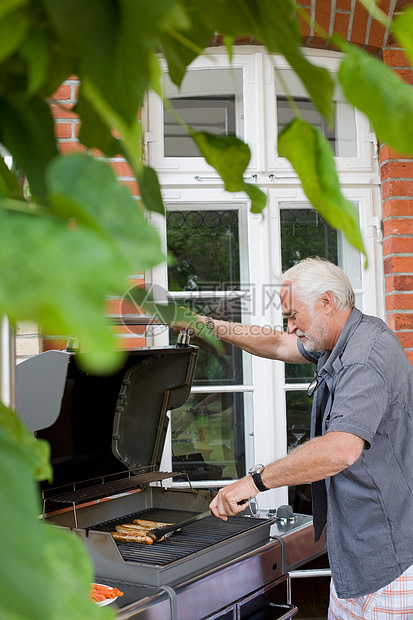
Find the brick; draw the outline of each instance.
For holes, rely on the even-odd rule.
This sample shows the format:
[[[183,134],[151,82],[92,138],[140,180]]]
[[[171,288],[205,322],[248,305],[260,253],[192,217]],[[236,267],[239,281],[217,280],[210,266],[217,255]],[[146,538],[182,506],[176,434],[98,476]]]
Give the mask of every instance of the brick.
[[[134,196],[140,196],[140,191],[138,185],[136,181],[130,181],[122,180],[121,183],[126,186],[127,186],[133,197]]]
[[[137,307],[135,303],[129,300],[125,300],[122,298],[115,298],[111,299],[108,299],[106,303],[106,309],[107,313],[117,315],[143,314],[145,312],[138,307]]]
[[[404,181],[398,180],[387,180],[382,185],[382,195],[383,199],[393,196],[401,196],[408,197],[413,196],[413,180]]]
[[[411,69],[409,68],[397,68],[399,69],[395,69],[395,70],[401,79],[406,83],[412,86],[413,82],[413,73]]]
[[[39,333],[39,328],[38,324],[32,321],[18,321],[16,327],[16,334],[17,336],[22,335],[38,335]]]
[[[124,325],[111,326],[112,332],[118,335],[138,335],[142,337],[146,336],[145,335],[146,327],[145,325]]]
[[[136,349],[141,348],[146,345],[146,339],[142,337],[136,337],[126,338],[120,337],[116,339],[116,346],[123,350],[132,350]]]
[[[384,274],[399,273],[406,273],[410,274],[413,273],[413,256],[403,257],[394,256],[385,258],[383,262],[384,270]]]
[[[385,281],[385,289],[386,293],[396,291],[413,291],[413,275],[393,275],[386,276]]]
[[[411,348],[413,354],[413,331],[409,331],[403,332],[399,331],[395,333],[404,348]]]
[[[73,106],[64,104],[55,104],[50,104],[51,113],[55,119],[77,119],[78,116],[72,109]]]
[[[82,144],[80,142],[76,142],[72,141],[74,142],[60,142],[59,147],[60,153],[81,152],[87,152],[87,148]]]
[[[413,200],[405,199],[393,199],[391,198],[383,202],[382,209],[382,215],[383,219],[393,216],[413,216]]]
[[[405,159],[410,156],[407,154],[399,153],[387,144],[381,144],[379,152],[380,156],[380,163],[383,163],[389,159],[395,160],[400,159]]]
[[[66,348],[68,338],[58,338],[52,339],[46,338],[48,339],[43,339],[43,344],[42,349],[43,351],[54,350],[65,350]]]
[[[399,217],[394,217],[388,218],[383,221],[383,232],[385,237],[392,235],[413,235],[413,213],[412,216],[403,218]]]
[[[409,161],[388,161],[381,166],[381,177],[382,181],[388,178],[399,179],[413,178],[413,159]]]
[[[413,330],[413,314],[409,313],[391,313],[387,315],[387,320],[389,328],[394,331],[401,330]]]
[[[68,84],[62,84],[52,96],[53,101],[54,100],[70,100],[71,98],[71,86]]]
[[[41,341],[39,337],[18,336],[15,340],[16,346],[16,354],[21,356],[22,355],[30,355],[28,356],[36,355],[40,353],[40,347]]]
[[[385,238],[383,244],[383,254],[386,256],[390,254],[403,253],[413,253],[413,236],[411,237],[395,237]]]
[[[386,307],[387,311],[398,310],[413,310],[413,294],[390,294],[386,296]]]
[[[58,138],[71,138],[72,136],[72,124],[70,123],[55,123],[55,136]]]
[[[395,50],[389,49],[391,50],[383,50],[383,61],[385,65],[396,67],[409,67],[410,64],[405,54],[402,50]]]
[[[108,162],[118,176],[123,177],[130,177],[134,178],[134,176],[133,172],[131,168],[127,162],[117,161],[111,161],[109,162]]]

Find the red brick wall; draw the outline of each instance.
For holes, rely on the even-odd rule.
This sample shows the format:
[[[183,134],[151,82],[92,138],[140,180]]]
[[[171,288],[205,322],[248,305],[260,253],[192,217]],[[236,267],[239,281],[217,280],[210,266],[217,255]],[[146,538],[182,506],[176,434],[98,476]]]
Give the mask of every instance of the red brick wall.
[[[78,138],[80,126],[80,122],[77,115],[71,111],[77,100],[77,94],[79,86],[79,80],[74,76],[64,82],[54,95],[50,103],[52,113],[55,119],[55,134],[58,140],[60,152],[67,153],[79,151],[86,152],[86,148],[80,144]],[[113,326],[113,331],[117,335],[119,346],[128,350],[145,346],[145,326],[118,324]],[[138,197],[138,186],[130,168],[126,161],[120,156],[108,161],[121,182],[127,186],[134,197]],[[65,334],[43,334],[43,350],[58,349],[65,349],[68,339]],[[112,297],[107,300],[107,315],[121,315],[122,298]],[[143,285],[143,274],[137,274],[130,279],[130,286]],[[98,158],[102,155],[96,151],[94,155]],[[135,311],[134,307],[131,312]]]
[[[382,180],[383,230],[384,235],[383,252],[385,283],[385,301],[388,326],[394,330],[405,349],[407,355],[413,365],[413,158],[399,154],[383,143],[380,148],[381,182]],[[413,84],[413,72],[403,52],[391,37],[383,51],[383,61],[392,68],[409,84]]]

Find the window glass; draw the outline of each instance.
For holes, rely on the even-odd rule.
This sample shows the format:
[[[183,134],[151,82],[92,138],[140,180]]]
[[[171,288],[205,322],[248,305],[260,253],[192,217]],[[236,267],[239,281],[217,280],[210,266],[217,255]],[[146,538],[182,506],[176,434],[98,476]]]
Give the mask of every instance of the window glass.
[[[335,98],[335,117],[333,125],[329,127],[325,120],[311,102],[299,78],[289,70],[275,70],[277,102],[278,130],[281,131],[283,127],[296,117],[287,99],[285,90],[287,89],[289,94],[293,99],[303,119],[314,125],[325,135],[333,150],[334,155],[338,157],[358,157],[355,115],[354,108],[347,103],[337,90]]]
[[[286,391],[286,398],[287,420],[287,443],[288,451],[291,451],[309,439],[310,435],[310,429],[312,398],[309,398],[306,391]],[[310,484],[290,486],[288,490],[289,503],[293,508],[294,512],[305,514],[311,514],[311,493]]]
[[[188,71],[179,90],[171,81],[168,75],[164,75],[164,92],[176,114],[170,111],[167,106],[164,106],[164,157],[201,157],[194,142],[177,118],[176,115],[187,125],[191,126],[195,131],[206,132],[221,136],[237,136],[242,137],[243,131],[242,96],[242,69],[206,69]]]
[[[250,375],[250,358],[246,362],[241,349],[222,341],[219,351],[211,344],[192,335],[190,344],[199,345],[198,361],[193,383],[194,389],[187,403],[179,409],[171,412],[172,454],[173,471],[186,472],[193,481],[235,479],[245,474],[246,436],[247,419],[252,418],[252,397],[243,386]],[[197,314],[237,323],[242,321],[246,314],[250,315],[251,303],[247,291],[241,292],[248,270],[241,248],[245,234],[246,223],[239,208],[217,209],[206,203],[201,207],[178,209],[170,205],[166,217],[168,254],[171,259],[168,268],[168,280],[169,294]],[[176,331],[171,330],[170,342],[176,342]],[[238,391],[233,392],[233,386],[238,386]],[[200,392],[201,385],[207,387]]]
[[[173,262],[168,271],[168,291],[201,290],[240,290],[241,282],[238,210],[192,210],[167,211],[167,227],[168,251]]]
[[[177,472],[186,472],[192,481],[203,480],[227,480],[236,479],[245,475],[245,451],[244,398],[249,395],[237,392],[217,392],[212,391],[203,393],[193,393],[183,407],[171,411],[172,447],[172,462],[173,470]]]

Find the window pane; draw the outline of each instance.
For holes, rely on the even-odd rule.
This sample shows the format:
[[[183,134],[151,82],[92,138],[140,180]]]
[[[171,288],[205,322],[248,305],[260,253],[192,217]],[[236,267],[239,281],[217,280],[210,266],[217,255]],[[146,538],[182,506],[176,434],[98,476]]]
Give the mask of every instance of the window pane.
[[[183,407],[171,411],[172,451],[172,458],[173,470],[177,472],[186,472],[192,481],[203,480],[227,480],[236,479],[245,475],[244,393],[221,393],[212,391],[207,393],[193,393]]]
[[[347,103],[337,87],[335,95],[335,119],[332,127],[329,127],[325,120],[313,105],[297,75],[290,70],[276,70],[275,75],[277,102],[277,108],[279,131],[295,117],[290,108],[285,91],[286,86],[289,94],[294,100],[303,119],[316,126],[328,140],[333,150],[334,155],[338,157],[357,157],[358,153],[357,146],[357,138],[355,114],[354,108]]]
[[[238,210],[189,210],[187,211],[169,211],[167,215],[167,229],[168,251],[174,261],[168,270],[168,289],[172,291],[194,290],[240,290],[241,284]]]
[[[163,80],[164,94],[169,100],[179,117],[196,131],[204,131],[217,135],[223,135],[243,137],[243,113],[242,109],[243,73],[241,69],[211,69],[191,70],[187,72],[179,89],[171,81],[166,73]],[[164,157],[200,157],[200,154],[192,139],[188,137],[187,132],[176,119],[174,114],[164,107]]]
[[[325,258],[337,264],[338,260],[338,243],[337,239],[338,233],[327,225],[321,218],[316,210],[311,207],[305,208],[282,208],[280,216],[281,218],[281,232],[282,266],[283,271],[290,268],[299,261],[310,256],[319,256]]]
[[[235,136],[236,131],[235,116],[235,96],[217,97],[185,97],[178,99],[174,98],[170,100],[173,107],[184,122],[196,131],[210,133],[221,136]],[[164,157],[200,157],[200,153],[194,141],[169,110],[164,109]]]
[[[222,342],[223,351],[218,351],[210,344],[195,336],[191,336],[191,344],[199,347],[198,360],[193,384],[196,386],[201,385],[243,385],[243,357],[241,349],[228,343]],[[203,316],[212,316],[217,319],[226,320],[232,322],[241,322],[241,310],[244,300],[237,298],[229,298],[189,299],[180,300],[182,304]],[[176,331],[171,331],[170,343],[176,342]]]

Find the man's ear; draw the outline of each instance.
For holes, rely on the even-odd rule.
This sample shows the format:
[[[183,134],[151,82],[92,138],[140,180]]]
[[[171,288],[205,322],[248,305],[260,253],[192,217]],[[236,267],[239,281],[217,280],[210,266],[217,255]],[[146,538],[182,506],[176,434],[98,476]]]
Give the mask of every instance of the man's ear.
[[[331,291],[326,291],[321,297],[321,304],[323,309],[326,314],[330,314],[331,312],[334,308],[334,300],[330,292]]]

